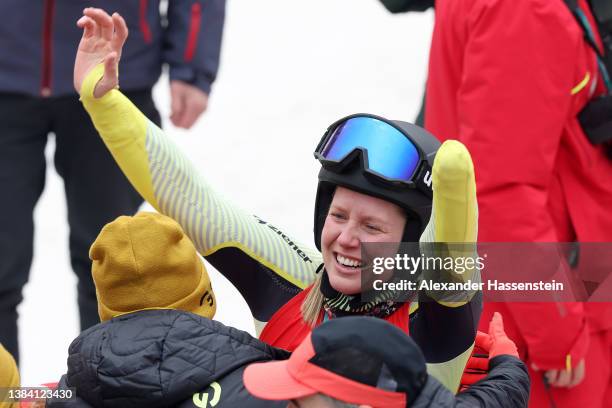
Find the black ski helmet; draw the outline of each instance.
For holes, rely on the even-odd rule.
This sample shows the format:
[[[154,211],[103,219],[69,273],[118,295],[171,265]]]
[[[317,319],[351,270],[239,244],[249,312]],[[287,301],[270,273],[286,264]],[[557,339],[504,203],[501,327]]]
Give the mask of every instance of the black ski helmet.
[[[371,176],[364,169],[363,153],[359,148],[351,153],[342,161],[343,165],[340,171],[329,170],[322,166],[318,176],[319,181],[316,195],[314,221],[315,246],[321,251],[321,235],[324,223],[331,204],[336,187],[340,186],[394,203],[406,212],[407,219],[402,242],[417,242],[430,219],[432,206],[431,171],[435,155],[441,144],[433,135],[424,129],[408,122],[387,119],[369,114],[355,114],[337,121],[328,128],[319,145],[319,148],[329,132],[334,130],[337,124],[354,117],[364,116],[380,120],[398,129],[411,140],[420,151],[422,163],[415,173],[414,179],[422,180],[428,178],[427,184],[429,191],[399,185],[395,186]]]

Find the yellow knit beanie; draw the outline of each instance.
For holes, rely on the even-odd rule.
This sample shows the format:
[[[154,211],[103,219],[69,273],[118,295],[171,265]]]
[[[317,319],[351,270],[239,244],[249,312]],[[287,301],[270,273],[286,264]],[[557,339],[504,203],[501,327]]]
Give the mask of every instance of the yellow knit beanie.
[[[103,322],[119,315],[146,309],[178,309],[188,311],[209,318],[213,318],[216,308],[216,303],[208,274],[193,244],[183,231],[179,224],[170,218],[160,214],[141,212],[133,217],[123,216],[104,226],[90,250],[89,255],[92,262],[92,272],[97,294],[99,315]]]
[[[13,357],[0,343],[0,388],[15,388],[20,386],[20,378],[18,369],[15,361]],[[0,390],[0,408],[18,407],[19,403],[2,402],[2,400],[6,401],[8,399],[7,390]]]

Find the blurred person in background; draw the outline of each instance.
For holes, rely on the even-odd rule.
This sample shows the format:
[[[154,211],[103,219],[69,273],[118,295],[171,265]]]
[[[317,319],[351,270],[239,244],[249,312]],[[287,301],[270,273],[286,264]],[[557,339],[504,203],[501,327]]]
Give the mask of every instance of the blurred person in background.
[[[159,125],[160,117],[150,94],[165,65],[169,67],[171,106],[171,122],[176,126],[188,129],[206,109],[209,93],[218,71],[226,0],[184,0],[167,2],[167,13],[160,13],[160,0],[94,0],[87,2],[56,0],[24,2],[20,0],[2,0],[0,6],[3,23],[0,28],[0,190],[4,198],[0,205],[0,316],[0,340],[18,361],[17,307],[22,300],[22,290],[27,281],[33,254],[33,210],[44,188],[46,163],[44,152],[49,133],[55,133],[56,148],[53,162],[64,182],[70,232],[69,242],[71,265],[78,278],[78,300],[81,330],[98,323],[95,288],[90,275],[91,265],[87,255],[89,247],[104,224],[121,215],[135,213],[143,201],[123,175],[100,139],[73,89],[72,72],[76,49],[82,34],[74,22],[81,16],[84,6],[100,5],[120,12],[133,28],[121,61],[121,88],[148,118]]]
[[[606,154],[610,141],[601,140],[601,129],[608,129],[607,136],[611,138],[612,110],[609,103],[610,85],[608,67],[610,33],[602,24],[612,15],[609,1],[530,0],[517,2],[498,0],[437,0],[435,6],[435,23],[430,58],[425,117],[425,127],[443,139],[456,138],[465,144],[473,156],[476,167],[479,202],[479,238],[481,242],[612,242],[612,162]],[[612,308],[609,303],[486,303],[480,326],[497,310],[504,312],[507,333],[516,341],[521,356],[528,364],[532,380],[531,407],[612,407]]]

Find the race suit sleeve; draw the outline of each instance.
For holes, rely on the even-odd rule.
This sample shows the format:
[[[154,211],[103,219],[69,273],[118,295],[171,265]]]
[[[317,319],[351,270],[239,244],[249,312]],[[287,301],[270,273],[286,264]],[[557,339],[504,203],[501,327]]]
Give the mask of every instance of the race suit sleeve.
[[[432,170],[433,204],[430,220],[420,240],[422,253],[430,257],[474,259],[475,264],[478,229],[478,208],[473,164],[470,155],[465,146],[456,141],[450,140],[444,143],[437,152]],[[410,324],[411,335],[420,346],[426,358],[429,373],[435,377],[450,390],[454,392],[458,390],[460,380],[473,347],[482,308],[482,295],[480,291],[452,291],[448,293],[442,291],[420,290],[418,309],[411,315]],[[461,271],[457,268],[445,274],[435,270],[433,272],[425,271],[423,279],[438,282],[480,282],[480,270],[476,267]]]
[[[477,180],[481,219],[479,239],[483,242],[557,242],[557,234],[547,206],[549,186],[554,177],[553,171],[562,134],[572,107],[572,91],[585,74],[571,69],[580,56],[579,36],[574,36],[568,28],[576,25],[568,9],[559,7],[556,3],[543,0],[513,2],[503,1],[478,1],[471,14],[470,32],[465,46],[462,81],[457,97],[459,128],[458,138],[468,147],[478,168]],[[508,307],[526,341],[530,360],[542,369],[559,369],[578,362],[584,355],[588,338],[588,331],[582,304],[542,303],[513,303]]]
[[[112,90],[99,99],[93,98],[93,89],[103,73],[103,65],[98,65],[85,79],[81,92],[81,99],[103,140],[124,173],[141,195],[160,212],[177,220],[203,256],[236,286],[247,302],[256,320],[266,322],[276,310],[301,290],[313,282],[318,267],[322,261],[319,252],[293,240],[278,228],[232,205],[217,193],[202,179],[189,161],[153,122],[149,121],[119,90]]]
[[[163,32],[164,42],[162,57],[164,62],[168,63],[170,80],[180,80],[196,86],[208,94],[216,77],[219,65],[225,14],[225,0],[185,0],[168,2],[167,19],[168,23]]]

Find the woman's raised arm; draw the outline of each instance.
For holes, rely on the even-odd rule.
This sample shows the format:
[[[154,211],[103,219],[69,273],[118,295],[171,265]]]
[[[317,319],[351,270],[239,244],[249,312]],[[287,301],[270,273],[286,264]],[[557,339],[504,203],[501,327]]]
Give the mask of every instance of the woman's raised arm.
[[[319,253],[291,239],[281,230],[234,206],[214,191],[198,174],[194,166],[159,128],[151,122],[117,89],[117,65],[127,33],[124,20],[117,13],[111,17],[101,9],[86,9],[78,24],[84,31],[75,62],[75,86],[79,90],[82,101],[100,135],[125,175],[144,198],[159,211],[177,220],[194,243],[201,254],[234,284],[245,298],[257,320],[266,321],[275,310],[314,280],[316,270],[321,262]]]

